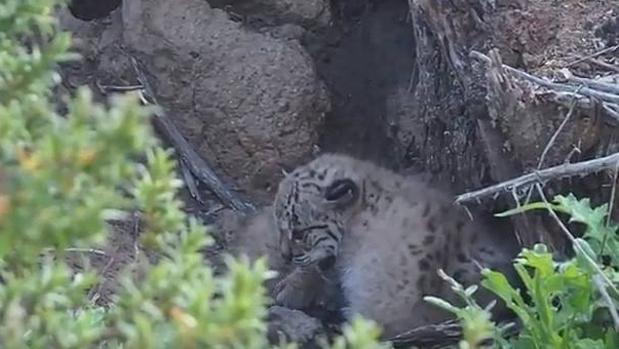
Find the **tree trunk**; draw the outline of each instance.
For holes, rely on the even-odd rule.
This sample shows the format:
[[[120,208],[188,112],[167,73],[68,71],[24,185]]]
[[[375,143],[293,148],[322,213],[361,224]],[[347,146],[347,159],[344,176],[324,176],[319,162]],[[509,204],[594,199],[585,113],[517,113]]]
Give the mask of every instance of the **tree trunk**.
[[[602,76],[612,85],[609,75],[618,69],[617,50],[607,49],[605,54],[573,64],[579,58],[616,44],[617,28],[608,24],[618,20],[612,17],[612,1],[564,1],[557,4],[553,1],[539,0],[512,2],[485,0],[408,0],[416,38],[416,70],[413,76],[411,94],[415,105],[419,106],[407,120],[400,120],[401,128],[398,139],[408,158],[420,159],[425,168],[451,181],[461,193],[506,180],[537,169],[607,155],[619,149],[618,122],[600,101],[580,95],[574,110],[564,123],[575,94],[543,87],[505,68],[504,64],[535,76],[557,77],[561,69],[567,68],[575,75],[587,77]],[[597,205],[609,199],[613,172],[579,179],[557,181],[546,185],[548,198],[559,192],[573,192],[580,196],[590,196]],[[551,224],[541,224],[541,216],[528,215],[512,218],[516,232],[525,246],[541,241],[561,249],[565,245],[562,236],[552,232]],[[519,188],[497,200],[485,200],[485,208],[494,211],[516,206],[515,197],[522,204],[530,188]],[[551,138],[563,122],[561,130],[549,146],[542,164],[540,159]],[[540,199],[532,194],[531,201]],[[474,50],[483,55],[473,55]]]

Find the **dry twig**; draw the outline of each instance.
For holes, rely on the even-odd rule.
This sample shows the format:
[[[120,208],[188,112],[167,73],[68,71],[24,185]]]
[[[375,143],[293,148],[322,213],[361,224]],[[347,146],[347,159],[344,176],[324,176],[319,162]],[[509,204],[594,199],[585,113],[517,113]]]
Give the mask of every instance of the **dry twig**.
[[[545,159],[549,151],[552,147],[561,132],[567,123],[570,119],[574,111],[577,104],[577,100],[575,97],[572,99],[572,103],[566,115],[563,120],[546,145],[542,153],[538,162],[537,171],[541,170]],[[533,187],[530,187],[525,201],[528,204],[533,192]],[[517,197],[515,189],[517,188],[512,188],[512,194],[517,202],[518,206],[520,206]]]
[[[593,58],[589,58],[588,61],[598,66],[615,72],[619,72],[619,67],[615,66],[616,65],[609,64],[605,62],[598,59]]]
[[[570,107],[564,119],[552,136],[543,151],[541,155],[538,163],[537,170],[541,170],[542,167],[547,154],[563,129],[572,116],[576,106],[577,102],[576,98],[574,98]]]
[[[229,189],[219,178],[203,158],[201,158],[178,130],[174,124],[165,113],[157,101],[153,91],[148,82],[146,76],[139,67],[137,61],[132,56],[131,60],[139,81],[144,87],[141,93],[141,99],[149,104],[153,104],[158,107],[155,113],[155,124],[174,146],[178,152],[182,162],[186,164],[189,170],[200,180],[220,199],[228,206],[236,210],[243,212],[249,212],[254,210],[254,206],[243,200]]]
[[[456,202],[461,203],[479,199],[497,194],[506,191],[510,191],[516,188],[530,185],[537,182],[542,183],[550,180],[576,176],[582,176],[608,169],[613,168],[619,160],[619,152],[597,159],[573,163],[564,164],[537,171],[500,183],[475,191],[462,194],[456,197]]]
[[[503,63],[503,68],[511,72],[519,77],[530,81],[547,88],[560,91],[578,94],[577,91],[578,87],[565,84],[556,83],[543,78],[538,77],[517,69],[504,64]],[[619,103],[619,95],[598,91],[594,89],[586,87],[581,87],[580,94],[590,97],[594,97],[606,102]],[[477,51],[471,51],[471,56],[486,63],[490,63],[491,59],[487,56]]]
[[[619,94],[619,85],[617,84],[601,81],[596,80],[588,78],[580,77],[573,75],[570,71],[566,69],[562,69],[560,73],[564,74],[567,81],[575,82],[586,86],[592,88],[600,90],[606,92],[610,93]]]
[[[436,348],[448,346],[448,345],[457,343],[461,339],[462,333],[462,328],[458,321],[454,320],[450,320],[439,324],[428,325],[419,327],[406,332],[388,339],[387,341],[391,342],[395,348],[407,348],[413,346],[428,348]]]
[[[610,196],[607,217],[606,225],[609,226],[611,222],[612,213],[613,211],[616,194],[617,188],[617,184],[619,177],[619,161],[615,164],[615,168],[613,178],[613,183]]]
[[[619,49],[619,45],[615,45],[598,51],[590,55],[585,56],[578,59],[567,64],[568,67],[590,59],[595,58],[607,53],[612,52],[618,49]]]
[[[184,180],[191,196],[197,201],[202,204],[206,203],[201,196],[196,184],[195,179],[185,162],[181,160],[179,163]]]
[[[556,95],[558,102],[561,102],[561,96],[567,94],[579,100],[579,103],[593,103],[593,99],[598,100],[601,104],[604,111],[611,117],[619,121],[619,94],[617,85],[603,82],[597,82],[594,84],[592,79],[587,79],[586,84],[584,80],[578,81],[582,86],[574,86],[569,84],[553,82],[547,79],[538,77],[504,64],[503,63],[502,67],[518,77],[534,83],[543,87],[549,90]],[[471,51],[470,56],[488,64],[491,63],[491,58],[477,51]]]
[[[90,248],[76,248],[70,247],[72,248],[66,248],[62,251],[73,253],[76,253],[93,254],[101,256],[107,256],[106,252],[102,250]],[[53,252],[56,250],[52,248],[47,248],[42,252],[47,253]]]

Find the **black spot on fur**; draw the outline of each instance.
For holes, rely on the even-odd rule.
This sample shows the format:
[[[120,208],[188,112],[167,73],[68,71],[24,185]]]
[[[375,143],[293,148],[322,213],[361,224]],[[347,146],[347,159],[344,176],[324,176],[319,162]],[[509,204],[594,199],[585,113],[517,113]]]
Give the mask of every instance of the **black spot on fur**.
[[[412,244],[408,244],[408,246],[407,246],[411,255],[415,256],[420,254],[422,251],[422,249],[418,246]]]
[[[376,189],[380,189],[381,187],[379,183],[380,182],[374,181],[376,180],[372,180],[370,181],[370,185],[371,185]]]
[[[426,235],[428,236],[424,237],[423,244],[427,246],[427,245],[431,245],[435,240],[435,236],[433,235]],[[428,226],[431,231],[434,232],[433,228],[430,228],[431,224],[429,222]]]
[[[378,214],[378,210],[379,211],[377,206],[375,205],[369,205],[370,210],[373,215],[375,216]]]
[[[421,259],[418,264],[420,269],[420,270],[424,271],[428,271],[430,268],[430,263],[425,259]]]

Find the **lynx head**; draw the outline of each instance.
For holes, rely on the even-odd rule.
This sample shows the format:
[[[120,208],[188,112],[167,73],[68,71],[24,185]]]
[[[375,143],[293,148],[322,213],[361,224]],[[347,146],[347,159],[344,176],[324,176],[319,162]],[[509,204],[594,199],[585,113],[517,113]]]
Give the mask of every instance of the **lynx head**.
[[[281,181],[274,201],[274,213],[279,235],[279,246],[283,257],[300,266],[318,265],[325,270],[335,261],[347,222],[358,209],[362,195],[362,178],[353,165],[355,160],[346,156],[326,154],[321,156],[309,163],[296,169]]]

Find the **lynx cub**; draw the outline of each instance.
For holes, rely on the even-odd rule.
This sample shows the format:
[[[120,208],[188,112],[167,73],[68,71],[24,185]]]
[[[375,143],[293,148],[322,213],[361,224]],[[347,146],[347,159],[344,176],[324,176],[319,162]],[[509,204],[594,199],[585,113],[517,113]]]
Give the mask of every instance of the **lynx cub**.
[[[279,237],[279,248],[284,257],[291,260],[299,269],[316,268],[334,271],[339,280],[346,303],[345,314],[351,316],[358,313],[379,323],[383,328],[383,334],[388,337],[417,326],[448,319],[451,315],[422,300],[424,295],[432,295],[456,302],[449,286],[436,274],[439,267],[466,285],[480,282],[480,267],[487,267],[504,272],[511,272],[511,261],[518,251],[516,240],[498,232],[492,232],[476,221],[472,221],[462,207],[455,206],[450,196],[417,179],[404,177],[370,163],[342,155],[326,154],[293,171],[280,184],[274,202],[274,215]],[[288,298],[293,299],[295,279],[302,273],[283,281],[278,299],[286,306]],[[481,304],[485,305],[493,298],[481,289],[476,293]],[[315,292],[320,292],[320,284],[315,284]],[[292,289],[285,283],[290,282]]]

